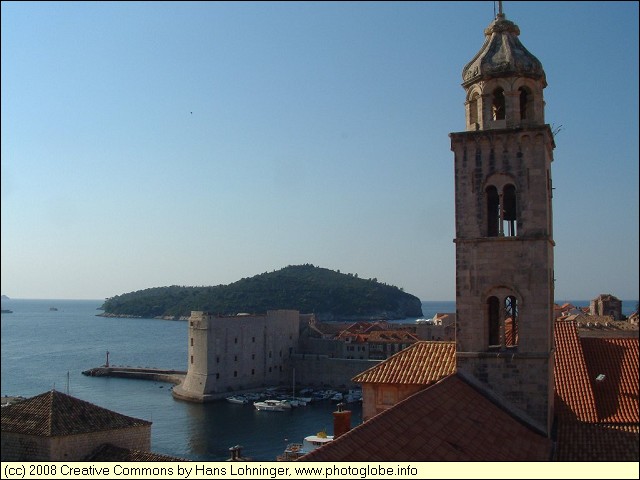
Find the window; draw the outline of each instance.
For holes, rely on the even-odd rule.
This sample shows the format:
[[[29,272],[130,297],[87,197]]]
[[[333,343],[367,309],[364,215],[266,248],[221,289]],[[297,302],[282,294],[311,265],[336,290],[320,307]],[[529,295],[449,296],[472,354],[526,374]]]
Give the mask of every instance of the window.
[[[234,371],[234,377],[237,377],[238,374],[237,371]]]
[[[486,196],[487,218],[487,237],[508,236],[517,236],[517,197],[515,185],[509,184],[505,184],[500,193],[496,186],[492,185],[487,186],[485,192]]]
[[[192,354],[190,357],[190,363],[193,364],[194,362],[194,358]]]
[[[190,345],[193,346],[194,346],[194,341],[193,337],[191,338],[190,339]]]
[[[507,347],[512,346],[516,346],[518,343],[518,318],[517,299],[513,296],[508,296],[505,301],[505,344]]]
[[[492,109],[492,117],[494,121],[501,120],[505,120],[505,101],[504,90],[499,87],[494,90],[493,94]]]
[[[533,116],[533,96],[530,90],[526,87],[519,87],[520,97],[519,95],[520,119],[522,120],[531,119]]]
[[[493,350],[517,346],[519,338],[518,325],[519,319],[517,298],[513,295],[509,294],[501,299],[496,296],[492,296],[487,299],[488,342],[489,349]]]
[[[486,188],[487,206],[487,213],[488,223],[487,236],[492,237],[498,236],[499,232],[499,222],[500,208],[498,191],[495,186],[490,186]]]
[[[502,217],[503,223],[503,234],[507,236],[516,236],[516,191],[514,185],[505,185],[503,193],[503,213]]]
[[[473,93],[470,101],[469,102],[469,121],[470,125],[478,123],[478,103],[477,101],[479,96],[477,92]]]

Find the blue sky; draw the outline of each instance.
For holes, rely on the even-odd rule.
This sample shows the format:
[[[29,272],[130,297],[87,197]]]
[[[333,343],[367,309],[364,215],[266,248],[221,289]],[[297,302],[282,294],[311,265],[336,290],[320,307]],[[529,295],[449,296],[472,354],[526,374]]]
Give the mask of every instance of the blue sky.
[[[465,130],[462,68],[481,49],[485,29],[494,17],[494,1],[470,2],[1,2],[1,257],[2,293],[14,298],[99,299],[146,288],[169,285],[217,285],[305,262],[398,286],[426,301],[455,299],[453,160],[448,133]],[[505,15],[520,26],[522,43],[542,62],[547,76],[546,121],[558,132],[553,166],[556,299],[590,299],[603,292],[631,300],[639,298],[638,119],[638,2],[504,2]]]

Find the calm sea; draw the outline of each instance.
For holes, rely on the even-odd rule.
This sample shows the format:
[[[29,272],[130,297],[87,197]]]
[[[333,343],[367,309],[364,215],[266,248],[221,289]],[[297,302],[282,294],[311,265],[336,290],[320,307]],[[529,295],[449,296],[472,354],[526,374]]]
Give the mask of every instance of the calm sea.
[[[87,377],[80,374],[84,370],[104,364],[108,350],[110,364],[187,370],[187,322],[146,319],[124,319],[98,317],[101,300],[13,300],[2,300],[2,309],[11,309],[13,313],[1,316],[1,395],[30,397],[54,389],[120,413],[152,422],[152,451],[202,461],[219,461],[229,458],[229,447],[239,444],[244,447],[242,454],[261,461],[274,460],[290,442],[302,442],[304,437],[324,430],[329,434],[333,433],[332,413],[336,408],[332,402],[322,402],[285,412],[258,412],[252,406],[236,405],[224,401],[207,404],[194,404],[176,400],[170,394],[170,384],[142,380]],[[455,301],[423,302],[423,317],[430,318],[437,312],[455,312]],[[362,414],[360,405],[350,405],[353,427],[361,422]],[[633,310],[637,301],[624,301],[623,310],[628,316]],[[571,301],[577,306],[588,305],[589,301]],[[409,324],[416,319],[406,319]]]

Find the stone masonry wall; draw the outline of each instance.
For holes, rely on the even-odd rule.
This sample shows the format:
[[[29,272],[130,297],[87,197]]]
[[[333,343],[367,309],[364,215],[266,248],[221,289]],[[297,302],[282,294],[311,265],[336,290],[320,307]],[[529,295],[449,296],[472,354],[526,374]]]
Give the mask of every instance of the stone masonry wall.
[[[2,432],[2,461],[81,461],[101,445],[108,443],[124,448],[146,451],[151,451],[151,427],[148,425],[129,428],[93,432],[84,434],[54,437],[42,437],[6,432]]]

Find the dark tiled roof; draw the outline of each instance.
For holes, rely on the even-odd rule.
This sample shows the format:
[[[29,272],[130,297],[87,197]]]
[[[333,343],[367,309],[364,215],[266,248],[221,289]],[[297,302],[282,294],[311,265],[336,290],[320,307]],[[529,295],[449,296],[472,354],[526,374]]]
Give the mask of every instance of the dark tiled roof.
[[[112,444],[103,444],[84,459],[84,461],[105,462],[174,462],[191,461],[182,458],[159,454],[137,450],[132,450],[116,446]]]
[[[556,460],[561,461],[638,461],[640,456],[638,448],[639,442],[638,403],[638,338],[598,337],[579,337],[575,321],[557,320],[555,326],[556,351],[555,372],[556,391],[555,410],[558,418]],[[597,381],[598,375],[604,375],[603,380]]]
[[[456,366],[455,351],[455,342],[437,341],[419,341],[395,354],[385,361],[364,371],[353,378],[352,382],[365,383],[419,384],[427,385],[440,380],[446,376],[455,373]]]
[[[556,357],[555,362],[555,383],[556,395],[555,410],[558,417],[564,421],[576,421],[592,423],[638,423],[639,361],[638,338],[598,337],[578,337],[576,323],[569,320],[557,320],[555,324]],[[605,379],[598,381],[596,377],[603,374]]]
[[[50,391],[9,406],[1,408],[1,428],[3,432],[10,432],[49,437],[71,435],[99,431],[145,426],[150,426],[151,422],[123,415],[57,391]]]
[[[639,423],[639,402],[638,398],[639,386],[638,374],[639,370],[639,348],[638,338],[603,338],[585,337],[580,339],[585,359],[589,380],[595,397],[597,418],[599,422],[610,423]],[[600,375],[604,375],[604,379],[600,381],[595,379]]]
[[[640,441],[638,424],[630,425],[594,424],[575,422],[559,422],[557,436],[557,448],[556,460],[563,462],[590,462],[597,461],[620,462],[638,462],[640,458],[638,447]]]
[[[329,443],[301,457],[298,461],[524,461],[546,461],[550,459],[551,445],[550,440],[529,429],[494,404],[456,375],[450,375],[439,382],[407,398],[391,408],[380,413]]]

